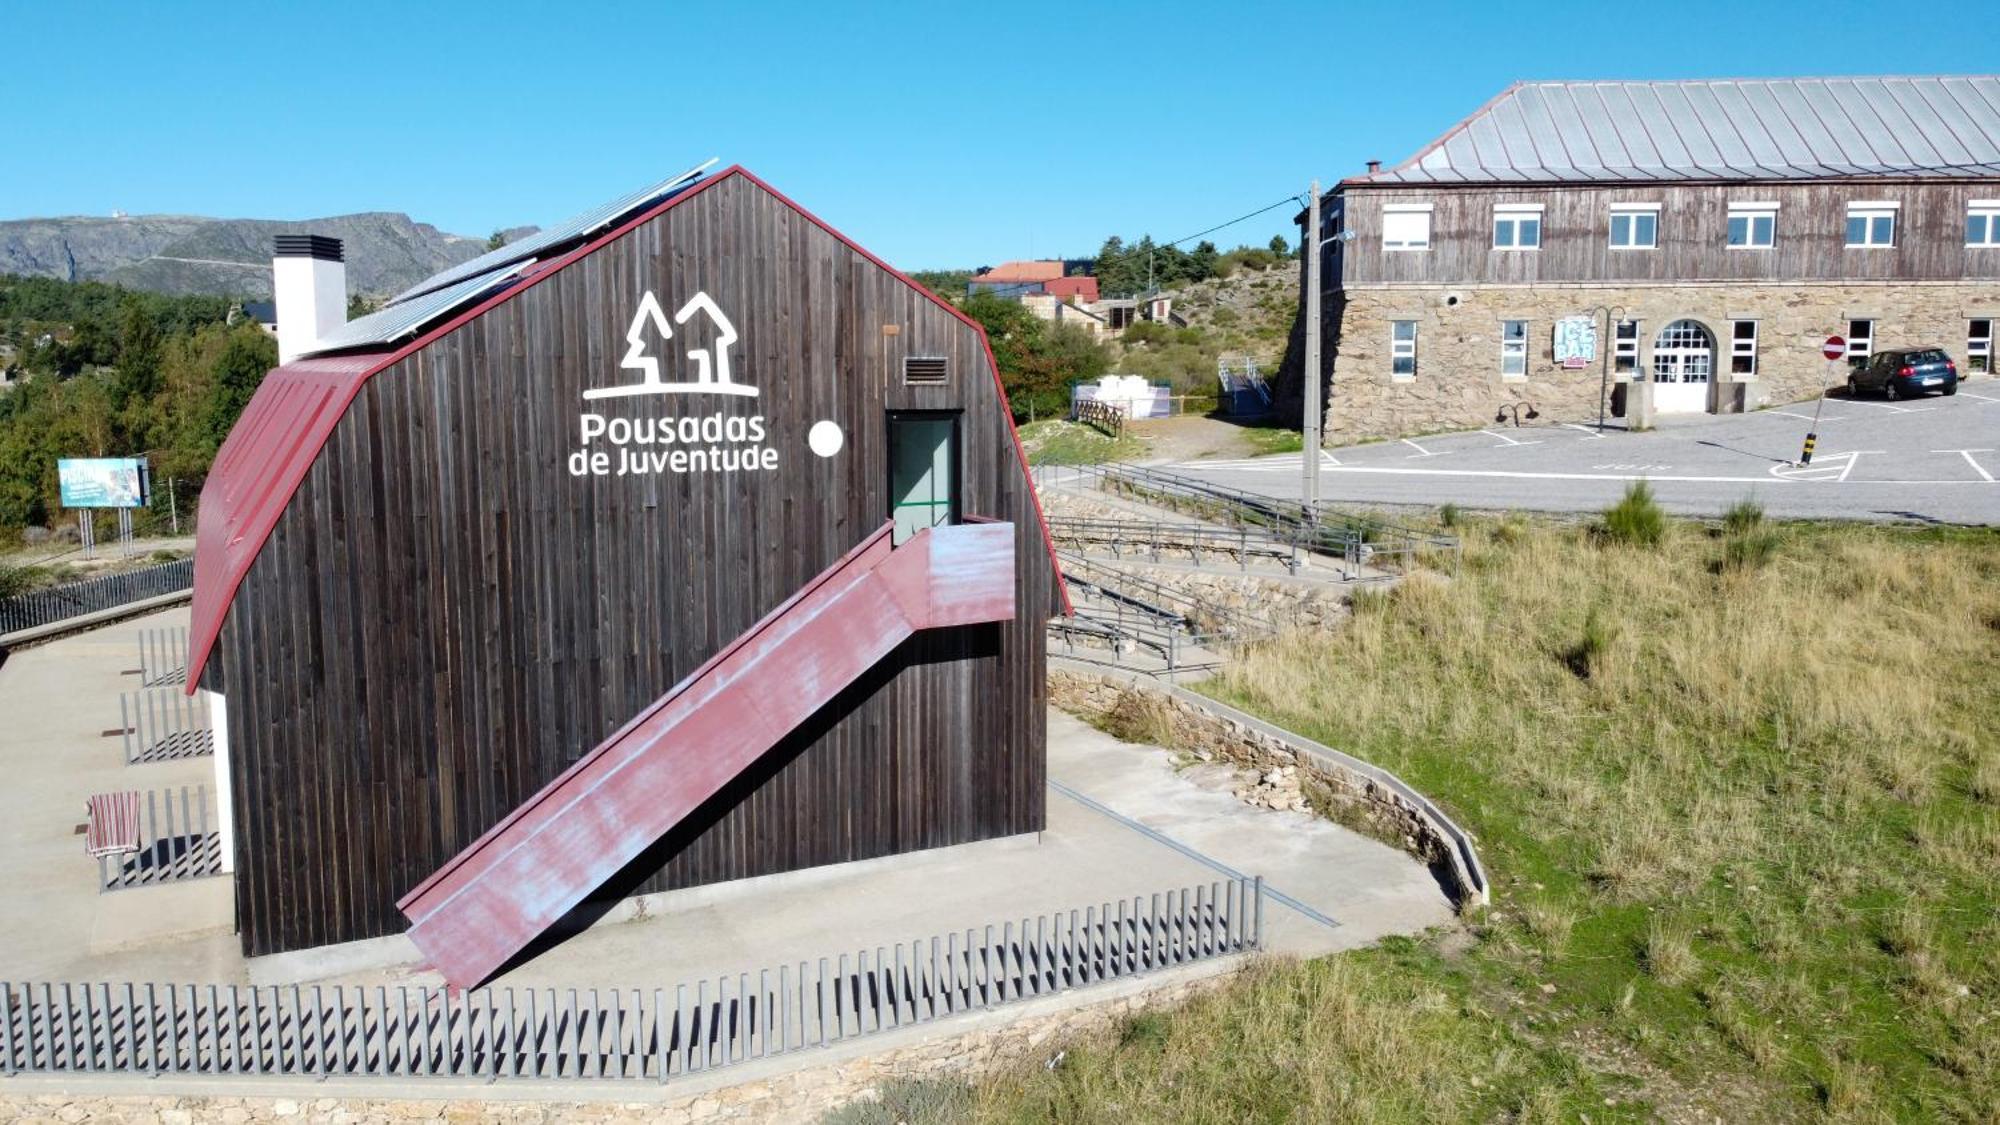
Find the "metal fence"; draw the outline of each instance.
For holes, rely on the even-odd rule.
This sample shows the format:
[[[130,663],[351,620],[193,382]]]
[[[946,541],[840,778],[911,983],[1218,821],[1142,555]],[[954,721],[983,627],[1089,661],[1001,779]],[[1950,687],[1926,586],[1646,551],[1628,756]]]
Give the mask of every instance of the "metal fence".
[[[143,689],[120,695],[122,746],[127,764],[142,764],[208,755],[213,752],[212,720],[206,694],[190,695],[176,687]]]
[[[139,637],[139,671],[142,687],[152,687],[185,684],[189,634],[185,626],[141,630]]]
[[[0,634],[49,624],[157,596],[191,588],[193,559],[184,559],[114,574],[87,579],[35,591],[0,600]]]
[[[456,995],[442,988],[0,983],[0,1066],[6,1074],[104,1071],[149,1074],[333,1076],[528,1079],[582,1078],[668,1081],[671,1077],[840,1042],[1092,984],[1254,950],[1262,941],[1261,879],[1220,882],[1007,923],[873,950],[787,965],[664,989],[479,989]]]
[[[223,874],[220,835],[211,825],[210,795],[206,786],[184,787],[174,790],[146,791],[140,813],[138,849],[128,854],[98,856],[100,893]]]
[[[1048,517],[1045,521],[1057,548],[1080,552],[1096,549],[1110,552],[1114,558],[1141,557],[1157,562],[1168,556],[1185,556],[1198,564],[1206,557],[1218,555],[1228,556],[1246,571],[1254,558],[1279,562],[1296,573],[1299,555],[1291,544],[1249,526],[1219,527],[1207,524],[1126,519],[1095,519]]]
[[[1197,672],[1221,666],[1217,650],[1274,636],[1279,628],[1270,621],[1062,551],[1059,557],[1065,581],[1075,593],[1075,616],[1053,618],[1048,625],[1052,639],[1063,645],[1066,656],[1090,659],[1078,650],[1108,650],[1115,664],[1143,651],[1164,664],[1168,672]]]
[[[1253,527],[1278,540],[1319,555],[1340,558],[1345,578],[1362,578],[1364,567],[1384,572],[1414,567],[1425,555],[1447,555],[1455,571],[1460,547],[1458,537],[1401,524],[1372,515],[1344,513],[1331,509],[1229,488],[1198,477],[1162,469],[1120,464],[1075,466],[1073,471],[1081,479],[1093,479],[1105,490],[1233,526]]]

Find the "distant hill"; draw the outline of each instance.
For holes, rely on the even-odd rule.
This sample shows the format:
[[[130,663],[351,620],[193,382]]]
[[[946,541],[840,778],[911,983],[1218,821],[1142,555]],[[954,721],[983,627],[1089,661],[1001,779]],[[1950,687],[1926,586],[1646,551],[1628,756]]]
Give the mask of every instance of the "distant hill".
[[[314,233],[340,238],[344,244],[350,290],[373,296],[391,295],[430,275],[484,253],[486,239],[449,234],[400,213],[362,213],[296,222],[246,219],[223,220],[189,216],[73,217],[0,221],[0,274],[103,281],[160,293],[268,297],[272,291],[269,264],[275,234]],[[510,241],[538,228],[524,227],[506,232]]]

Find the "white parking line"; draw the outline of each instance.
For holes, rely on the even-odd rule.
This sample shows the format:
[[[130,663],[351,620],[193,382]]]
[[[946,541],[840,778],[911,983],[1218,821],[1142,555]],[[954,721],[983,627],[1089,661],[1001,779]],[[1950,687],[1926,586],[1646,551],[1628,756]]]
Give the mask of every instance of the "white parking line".
[[[1974,459],[1973,454],[1978,453],[1992,453],[1994,449],[1983,449],[1932,450],[1931,453],[1956,453],[1963,457],[1970,467],[1986,482],[1993,482],[1996,478],[1984,468]]]
[[[1768,414],[1781,415],[1809,421],[1815,421],[1811,415],[1780,409],[1771,409],[1763,412]],[[1843,416],[1823,416],[1817,420],[1823,422],[1843,421]]]
[[[1606,437],[1604,433],[1591,427],[1574,423],[1562,423],[1566,427],[1584,432],[1587,436],[1586,440],[1600,440]]]
[[[1996,398],[1978,394],[1961,389],[1958,393],[1985,402],[2000,402],[2000,398]]]
[[[1935,409],[1934,407],[1906,407],[1884,402],[1873,402],[1856,399],[1849,399],[1850,404],[1880,408],[1899,413],[1923,412]]]
[[[1579,473],[1425,468],[1372,466],[1344,466],[1327,471],[1336,473],[1482,477],[1524,479],[1636,481],[1708,483],[1771,483],[1770,478],[1726,476],[1685,476],[1605,473]]]
[[[1402,443],[1418,450],[1418,454],[1410,455],[1410,459],[1450,454],[1449,453],[1454,451],[1429,451],[1411,439],[1399,439]]]
[[[1858,454],[1849,452],[1824,455],[1813,464],[1803,466],[1792,463],[1783,463],[1771,466],[1769,471],[1772,476],[1780,479],[1806,481],[1844,481],[1858,458]]]
[[[1519,446],[1541,444],[1540,440],[1521,441],[1510,437],[1504,434],[1482,429],[1480,433],[1497,438],[1509,446]]]

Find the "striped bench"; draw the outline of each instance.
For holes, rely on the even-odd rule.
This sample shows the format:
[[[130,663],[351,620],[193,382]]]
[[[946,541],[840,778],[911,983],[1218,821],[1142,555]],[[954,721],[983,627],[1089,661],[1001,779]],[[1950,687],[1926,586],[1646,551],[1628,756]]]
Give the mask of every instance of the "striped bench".
[[[140,795],[137,790],[93,795],[87,799],[88,823],[85,842],[87,854],[94,858],[136,852],[140,847]]]

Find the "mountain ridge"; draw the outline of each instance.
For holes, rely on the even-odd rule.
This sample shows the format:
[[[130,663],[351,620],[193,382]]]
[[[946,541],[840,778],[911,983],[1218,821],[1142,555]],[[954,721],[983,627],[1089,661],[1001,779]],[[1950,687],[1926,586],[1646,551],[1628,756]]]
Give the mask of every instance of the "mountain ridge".
[[[401,212],[371,211],[302,220],[234,219],[173,215],[69,216],[0,220],[0,274],[98,281],[175,295],[208,294],[260,299],[271,296],[270,260],[272,240],[278,234],[322,234],[343,240],[350,292],[373,297],[394,294],[431,275],[485,253],[487,239],[448,233]],[[539,228],[521,226],[502,233],[511,241]]]

